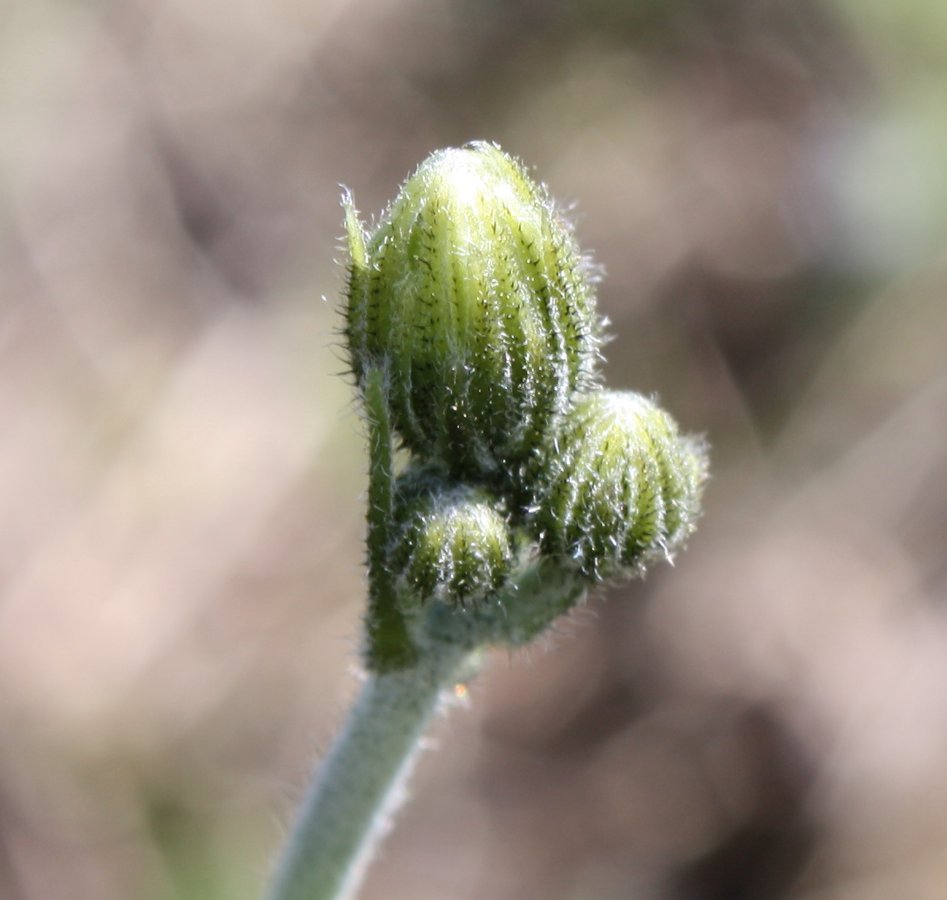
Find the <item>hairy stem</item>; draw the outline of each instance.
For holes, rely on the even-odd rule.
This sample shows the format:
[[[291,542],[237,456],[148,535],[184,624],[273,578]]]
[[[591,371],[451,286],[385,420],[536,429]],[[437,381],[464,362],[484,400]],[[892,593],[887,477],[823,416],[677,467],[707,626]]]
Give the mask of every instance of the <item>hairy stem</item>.
[[[414,633],[424,649],[413,668],[369,674],[344,730],[321,765],[304,801],[285,856],[277,871],[268,900],[343,900],[351,898],[402,794],[401,789],[415,759],[423,731],[437,707],[442,691],[471,673],[480,649],[495,642],[512,646],[526,643],[578,599],[585,587],[563,567],[542,561],[524,568],[494,604],[474,612],[437,603]]]
[[[395,591],[389,567],[390,529],[393,518],[394,494],[394,469],[392,445],[392,431],[386,393],[385,375],[381,369],[375,367],[367,374],[364,392],[364,403],[369,432],[370,473],[368,499],[368,538],[369,607],[366,618],[367,632],[366,662],[369,669],[377,672],[394,671],[412,666],[418,657],[410,637],[404,617],[397,606]]]
[[[416,758],[421,736],[439,701],[442,691],[465,673],[469,652],[443,646],[439,653],[428,653],[422,663],[408,670],[368,675],[345,729],[322,764],[304,800],[300,815],[267,900],[341,900],[354,895],[374,848],[391,823],[389,817],[402,797],[402,786]]]

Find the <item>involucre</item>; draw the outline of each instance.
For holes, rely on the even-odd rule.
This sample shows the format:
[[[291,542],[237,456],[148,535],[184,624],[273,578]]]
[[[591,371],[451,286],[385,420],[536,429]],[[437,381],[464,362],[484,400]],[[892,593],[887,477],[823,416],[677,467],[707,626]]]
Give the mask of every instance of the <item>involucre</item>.
[[[398,498],[395,513],[394,542],[390,552],[390,564],[403,608],[410,612],[434,600],[464,607],[493,595],[506,584],[515,563],[514,540],[502,502],[485,488],[447,481],[431,466],[410,467],[397,481]]]
[[[591,385],[598,353],[600,329],[587,266],[566,224],[543,189],[532,181],[520,164],[490,143],[476,143],[433,153],[405,183],[376,228],[366,235],[349,198],[345,203],[351,267],[345,305],[345,336],[352,370],[360,385],[369,369],[380,366],[386,373],[393,424],[406,446],[423,458],[438,461],[456,477],[489,478],[517,473],[577,392]]]
[[[544,552],[572,560],[582,573],[595,578],[641,573],[655,557],[671,557],[695,528],[707,469],[706,449],[700,440],[680,434],[673,419],[648,399],[636,393],[599,390],[579,398],[536,459],[531,515]]]

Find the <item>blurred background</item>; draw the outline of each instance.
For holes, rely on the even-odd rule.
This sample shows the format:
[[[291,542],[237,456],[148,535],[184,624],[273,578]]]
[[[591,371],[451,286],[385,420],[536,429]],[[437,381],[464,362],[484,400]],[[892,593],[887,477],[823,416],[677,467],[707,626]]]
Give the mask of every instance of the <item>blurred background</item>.
[[[332,739],[357,684],[365,465],[360,427],[337,344],[341,182],[370,217],[430,150],[484,137],[526,160],[576,220],[579,239],[605,269],[599,303],[611,321],[608,383],[657,394],[687,430],[708,434],[714,459],[702,526],[674,567],[599,593],[553,637],[524,653],[495,655],[462,708],[440,723],[412,783],[413,798],[366,884],[364,898],[582,900],[879,900],[947,897],[947,6],[940,0],[552,0],[15,1],[0,14],[0,896],[6,900],[250,900],[257,897],[314,761]]]

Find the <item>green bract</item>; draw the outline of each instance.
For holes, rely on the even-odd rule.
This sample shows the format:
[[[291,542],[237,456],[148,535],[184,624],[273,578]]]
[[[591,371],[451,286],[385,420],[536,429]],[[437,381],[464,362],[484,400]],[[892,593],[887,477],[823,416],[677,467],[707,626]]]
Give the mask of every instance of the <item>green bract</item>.
[[[433,153],[405,183],[373,232],[365,234],[350,200],[346,198],[346,222],[350,254],[350,276],[345,305],[345,335],[352,369],[360,385],[371,368],[386,370],[393,424],[407,448],[427,459],[436,459],[457,477],[489,478],[513,474],[529,457],[579,389],[588,388],[593,378],[600,333],[587,267],[568,227],[543,189],[533,182],[520,164],[492,144],[478,143]]]
[[[584,574],[598,578],[643,571],[645,565],[658,556],[670,557],[694,529],[707,467],[704,445],[694,439],[680,435],[672,418],[649,400],[636,393],[600,390],[581,397],[537,456],[532,514],[543,551],[572,559]]]
[[[507,581],[515,562],[512,533],[506,517],[497,499],[485,489],[460,483],[446,483],[434,473],[411,470],[398,480],[399,499],[395,514],[397,525],[390,560],[402,604],[408,611],[433,600],[464,606],[495,594]]]

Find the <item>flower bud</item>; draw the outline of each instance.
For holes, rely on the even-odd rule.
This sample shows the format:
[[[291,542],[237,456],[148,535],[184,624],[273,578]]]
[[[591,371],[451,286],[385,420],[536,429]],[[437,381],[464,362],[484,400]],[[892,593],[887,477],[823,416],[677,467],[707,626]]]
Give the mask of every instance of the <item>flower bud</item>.
[[[405,183],[371,235],[365,235],[349,198],[345,200],[350,259],[344,330],[352,369],[360,384],[370,367],[383,367],[387,374],[393,423],[407,447],[426,458],[440,461],[455,477],[488,477],[499,471],[510,472],[527,460],[557,417],[567,409],[576,390],[590,386],[597,357],[600,328],[587,266],[567,226],[543,189],[531,180],[521,165],[492,144],[478,143],[433,153]]]
[[[448,483],[427,467],[409,470],[399,481],[396,536],[390,557],[402,604],[409,609],[433,600],[466,606],[494,594],[504,585],[513,568],[515,557],[510,527],[499,503],[487,490],[460,483]]]
[[[596,578],[640,572],[657,556],[669,558],[695,528],[707,466],[706,450],[700,441],[680,435],[672,418],[649,400],[635,393],[600,390],[580,397],[542,453],[542,467],[537,467],[532,514],[544,551],[573,559],[583,573]]]

